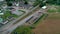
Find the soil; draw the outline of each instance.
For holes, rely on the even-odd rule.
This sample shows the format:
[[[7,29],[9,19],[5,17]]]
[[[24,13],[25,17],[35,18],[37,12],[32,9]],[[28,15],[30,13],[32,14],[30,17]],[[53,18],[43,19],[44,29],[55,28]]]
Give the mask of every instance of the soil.
[[[35,34],[60,34],[60,17],[58,17],[59,15],[57,14],[50,15],[46,19],[42,21],[42,23],[40,23],[36,27],[35,29],[32,30]],[[54,15],[54,16],[53,16]]]

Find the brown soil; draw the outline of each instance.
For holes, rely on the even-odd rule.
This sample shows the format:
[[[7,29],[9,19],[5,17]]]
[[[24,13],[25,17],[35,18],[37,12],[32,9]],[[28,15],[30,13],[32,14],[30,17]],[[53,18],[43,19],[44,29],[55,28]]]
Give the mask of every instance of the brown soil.
[[[53,15],[48,16],[43,22],[38,24],[35,29],[33,29],[33,31],[35,34],[60,34],[60,17],[58,17],[59,15],[57,14],[57,17],[54,15],[54,18]],[[55,19],[56,18],[56,19]]]

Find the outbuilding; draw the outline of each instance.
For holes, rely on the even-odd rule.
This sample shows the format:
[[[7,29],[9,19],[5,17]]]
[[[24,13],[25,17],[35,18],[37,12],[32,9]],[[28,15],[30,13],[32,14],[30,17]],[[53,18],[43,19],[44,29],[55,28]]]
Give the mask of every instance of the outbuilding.
[[[42,9],[46,9],[47,7],[48,6],[43,6]]]

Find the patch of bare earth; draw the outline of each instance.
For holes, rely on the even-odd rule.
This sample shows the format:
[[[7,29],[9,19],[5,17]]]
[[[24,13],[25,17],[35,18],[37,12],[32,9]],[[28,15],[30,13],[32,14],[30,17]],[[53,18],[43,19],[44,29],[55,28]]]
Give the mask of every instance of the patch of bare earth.
[[[56,14],[58,15],[54,15],[54,18],[53,15],[48,16],[43,22],[38,24],[34,30],[33,28],[33,32],[36,34],[60,34],[60,17],[57,17],[60,15]],[[56,19],[55,20],[55,18],[56,18]],[[58,18],[59,18],[59,19],[58,20]]]

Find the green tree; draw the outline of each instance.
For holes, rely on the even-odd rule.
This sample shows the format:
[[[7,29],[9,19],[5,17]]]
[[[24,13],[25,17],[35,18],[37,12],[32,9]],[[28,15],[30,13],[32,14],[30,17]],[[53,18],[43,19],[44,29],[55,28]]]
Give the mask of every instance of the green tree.
[[[60,0],[47,0],[47,2],[45,3],[52,4],[60,5]]]
[[[22,0],[26,3],[23,4],[28,4],[28,0]]]
[[[41,7],[46,4],[42,1],[46,1],[44,0],[36,0],[33,5],[33,6],[37,6],[39,3],[40,7]]]
[[[16,1],[14,0],[5,0],[8,6],[12,6],[12,3],[10,3]]]
[[[36,5],[40,4],[41,1],[40,0],[36,0],[33,5],[34,6],[38,6]]]

